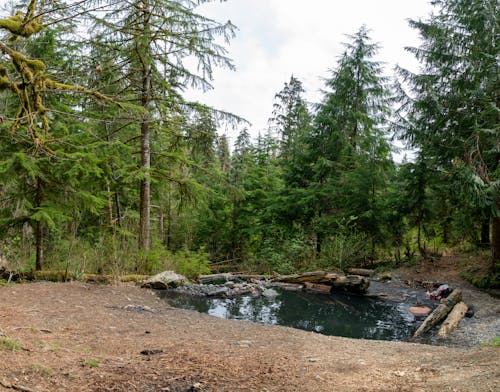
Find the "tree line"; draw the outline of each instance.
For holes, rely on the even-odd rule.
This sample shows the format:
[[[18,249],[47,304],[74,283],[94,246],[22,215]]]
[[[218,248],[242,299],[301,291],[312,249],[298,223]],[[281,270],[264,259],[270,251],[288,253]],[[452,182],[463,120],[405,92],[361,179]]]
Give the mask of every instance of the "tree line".
[[[494,0],[434,0],[435,13],[426,19],[409,21],[422,37],[421,47],[407,48],[420,62],[419,73],[397,68],[395,78],[388,78],[376,57],[379,48],[364,25],[346,40],[343,52],[326,77],[321,103],[306,103],[302,82],[293,75],[276,94],[268,129],[252,141],[243,119],[185,99],[186,88],[211,89],[213,67],[234,67],[225,47],[236,31],[231,22],[220,23],[197,13],[197,5],[208,1],[169,0],[39,1],[13,1],[8,15],[0,20],[0,205],[0,253],[19,268],[46,268],[113,273],[129,271],[148,273],[170,267],[191,275],[207,271],[209,264],[256,271],[284,273],[315,268],[344,268],[390,260],[396,262],[438,256],[445,248],[491,248],[491,277],[497,275],[500,256],[499,142],[500,106],[498,1]],[[393,138],[400,138],[416,155],[400,163],[394,162]],[[228,124],[241,129],[233,147],[219,129]]]

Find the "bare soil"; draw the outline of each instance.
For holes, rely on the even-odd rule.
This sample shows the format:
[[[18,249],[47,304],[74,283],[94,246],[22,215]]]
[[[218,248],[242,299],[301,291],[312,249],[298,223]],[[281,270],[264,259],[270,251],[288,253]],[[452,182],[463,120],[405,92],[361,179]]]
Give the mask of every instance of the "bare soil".
[[[218,319],[204,314],[172,308],[150,291],[126,284],[108,286],[75,282],[61,284],[41,282],[0,287],[0,391],[181,391],[446,391],[500,391],[500,352],[498,348],[477,346],[473,348],[434,346],[410,343],[361,340],[334,337],[283,327],[256,324],[242,321]],[[411,277],[421,273],[414,270],[399,271],[401,277]],[[498,306],[498,300],[490,297],[493,305]]]

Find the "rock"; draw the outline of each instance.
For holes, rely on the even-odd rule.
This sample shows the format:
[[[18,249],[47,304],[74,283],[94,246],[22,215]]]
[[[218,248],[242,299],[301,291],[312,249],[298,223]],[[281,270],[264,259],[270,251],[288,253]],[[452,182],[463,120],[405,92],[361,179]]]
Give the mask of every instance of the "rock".
[[[275,290],[271,288],[267,288],[262,291],[262,296],[269,298],[274,298],[280,294]]]
[[[152,350],[144,350],[140,352],[140,354],[145,355],[154,355],[163,353],[163,351],[158,349],[154,349]]]
[[[418,316],[427,316],[432,310],[431,308],[424,306],[413,306],[415,307],[410,307],[409,310],[413,315]]]
[[[123,307],[123,309],[128,311],[143,312],[148,312],[155,313],[155,310],[149,307],[150,306],[134,305],[130,304]]]
[[[160,289],[164,289],[173,288],[184,285],[187,281],[187,278],[183,276],[172,271],[165,271],[149,278],[142,283],[141,287],[145,288]]]
[[[209,286],[204,287],[203,290],[206,296],[225,296],[232,290],[227,287],[223,286],[221,286],[209,285]]]

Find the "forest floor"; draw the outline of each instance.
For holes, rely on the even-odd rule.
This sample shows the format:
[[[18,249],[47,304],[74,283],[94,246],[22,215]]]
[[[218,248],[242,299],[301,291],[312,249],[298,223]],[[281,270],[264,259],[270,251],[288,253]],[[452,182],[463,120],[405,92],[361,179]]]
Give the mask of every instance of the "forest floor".
[[[359,340],[328,336],[284,327],[221,319],[194,312],[172,308],[152,292],[129,284],[101,285],[76,282],[62,284],[40,282],[0,287],[0,391],[145,391],[429,391],[500,391],[500,348],[477,345],[473,348],[423,345],[414,343]],[[393,272],[401,279],[438,280],[464,286],[469,293],[477,293],[457,276],[459,260],[447,257],[428,265],[422,264]],[[469,296],[470,301],[481,298],[474,308],[485,307],[498,318],[500,300],[482,293]]]

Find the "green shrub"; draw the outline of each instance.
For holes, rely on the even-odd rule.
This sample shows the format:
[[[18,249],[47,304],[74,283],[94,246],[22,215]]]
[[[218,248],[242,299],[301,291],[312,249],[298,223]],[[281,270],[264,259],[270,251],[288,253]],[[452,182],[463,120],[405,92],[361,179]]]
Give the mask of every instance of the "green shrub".
[[[176,272],[185,276],[190,279],[193,279],[201,275],[210,273],[208,254],[202,249],[198,251],[190,251],[186,249],[179,251],[172,256],[174,263]]]

